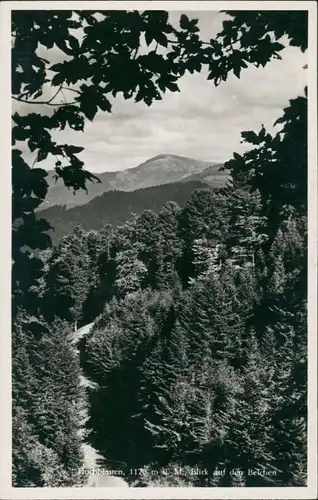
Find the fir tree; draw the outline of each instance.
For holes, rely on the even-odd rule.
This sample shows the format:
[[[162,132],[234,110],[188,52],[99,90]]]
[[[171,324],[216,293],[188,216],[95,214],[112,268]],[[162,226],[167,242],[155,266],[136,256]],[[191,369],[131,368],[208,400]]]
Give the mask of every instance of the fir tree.
[[[21,407],[15,404],[14,408],[12,422],[12,483],[13,487],[60,487],[74,484],[70,478],[68,472],[64,469],[57,453],[52,449],[41,444],[34,428],[28,421],[28,417],[25,410]]]
[[[245,471],[244,478],[247,486],[268,486],[267,477],[246,476],[246,470],[260,468],[268,469],[273,466],[274,459],[271,453],[272,429],[270,418],[270,393],[265,365],[263,364],[258,343],[254,333],[250,333],[246,363],[242,369],[242,389],[239,399],[233,400],[233,406],[225,413],[221,412],[221,421],[227,430],[224,440],[228,448],[226,459],[228,468],[232,469],[238,467]]]
[[[160,209],[158,216],[158,227],[159,233],[155,248],[156,278],[156,287],[159,289],[166,289],[172,287],[177,275],[177,265],[182,253],[183,242],[179,236],[179,221],[180,207],[174,202],[168,202]]]
[[[147,274],[147,269],[144,263],[138,259],[136,251],[133,249],[118,252],[115,259],[116,263],[116,272],[115,289],[119,297],[123,297],[125,294],[134,292],[141,288],[142,285]]]
[[[56,320],[52,325],[48,325],[41,319],[32,318],[21,311],[16,321],[13,333],[13,379],[12,383],[13,393],[13,449],[14,481],[17,485],[52,486],[65,486],[80,485],[83,481],[80,472],[83,463],[82,444],[83,439],[82,428],[86,410],[85,396],[79,382],[79,362],[70,338],[71,332],[67,324]],[[27,433],[24,447],[23,432]]]
[[[134,247],[137,251],[138,259],[147,267],[147,276],[146,281],[153,289],[155,286],[156,260],[156,247],[159,235],[158,220],[157,214],[151,210],[145,210],[136,218],[136,243]]]
[[[82,309],[88,293],[89,288],[90,264],[86,242],[86,236],[84,232],[81,228],[75,227],[73,231],[61,241],[59,245],[53,249],[52,255],[48,263],[49,268],[46,277],[46,287],[44,295],[45,307],[45,315],[51,322],[54,316],[58,316],[69,321],[74,321],[74,328],[77,329],[78,322],[82,320],[83,313]]]

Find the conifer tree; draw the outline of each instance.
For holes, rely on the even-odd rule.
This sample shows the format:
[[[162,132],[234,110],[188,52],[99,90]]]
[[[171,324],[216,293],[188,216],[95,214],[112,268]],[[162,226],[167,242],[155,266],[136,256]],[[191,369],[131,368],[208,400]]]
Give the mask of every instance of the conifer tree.
[[[28,422],[28,418],[25,409],[15,403],[13,411],[12,426],[12,487],[55,487],[71,485],[69,475],[63,467],[57,453],[52,449],[41,444],[35,430],[33,425]]]
[[[260,194],[258,191],[251,192],[251,189],[247,182],[247,178],[243,178],[239,183],[237,180],[233,181],[232,185],[221,190],[224,205],[228,220],[228,230],[223,236],[225,245],[228,251],[228,258],[232,258],[234,263],[238,265],[246,265],[255,266],[255,252],[262,249],[268,239],[267,230],[267,219],[263,212],[263,207]]]
[[[57,320],[49,326],[42,318],[30,317],[21,311],[15,323],[12,348],[13,352],[13,450],[14,480],[17,485],[52,486],[65,486],[80,485],[83,481],[80,471],[83,463],[82,436],[83,421],[86,414],[86,403],[83,391],[79,383],[80,372],[78,359],[71,341],[71,331],[66,323]],[[22,435],[26,433],[24,447]]]
[[[210,474],[206,479],[204,486],[228,486],[229,474],[230,470],[239,465],[233,449],[231,449],[231,441],[230,434],[232,430],[233,423],[239,407],[243,392],[240,374],[224,360],[212,360],[209,365],[209,370],[204,364],[197,370],[203,375],[204,385],[202,386],[205,399],[209,393],[208,405],[204,420],[206,421],[205,427],[204,440],[201,447],[197,452],[196,460],[209,470]],[[219,469],[226,469],[227,472],[224,478],[212,474]],[[200,434],[202,435],[202,428],[199,427]]]
[[[216,275],[213,271],[206,275],[204,279],[195,283],[191,289],[190,298],[187,315],[182,321],[182,325],[187,331],[191,349],[191,359],[200,359],[202,352],[208,353],[215,359],[239,359],[241,355],[242,343],[242,338],[244,335],[246,318],[240,312],[244,308],[243,304],[237,305],[236,289],[234,281],[235,271],[230,267],[224,268]],[[245,306],[249,301],[245,298]]]
[[[195,270],[195,278],[190,278],[189,282],[194,283],[196,279],[202,279],[207,274],[211,272],[217,273],[220,269],[222,260],[221,256],[222,252],[221,244],[216,244],[210,240],[207,240],[207,238],[202,238],[194,240],[193,245],[193,251],[194,259],[193,263]]]
[[[147,412],[145,414],[145,428],[150,434],[154,449],[159,450],[155,456],[155,461],[161,465],[166,465],[174,459],[181,459],[185,451],[185,443],[188,439],[189,417],[188,406],[193,395],[193,391],[188,378],[187,343],[182,331],[177,323],[168,337],[158,341],[143,368],[144,373],[143,378],[149,396]],[[159,360],[159,369],[155,366]],[[155,373],[156,377],[151,376]]]
[[[274,449],[277,466],[280,468],[281,473],[276,484],[279,485],[300,487],[301,486],[306,486],[307,482],[307,427],[305,417],[292,416],[276,421],[274,438],[276,447]]]
[[[271,398],[273,435],[272,450],[277,466],[281,471],[278,484],[287,484],[291,486],[300,486],[306,484],[306,466],[307,460],[306,427],[307,406],[306,399],[306,365],[304,351],[298,352],[297,339],[294,329],[288,322],[288,316],[284,323],[277,323],[273,329],[277,345],[277,350],[274,359],[274,390]]]
[[[141,288],[145,283],[147,275],[147,266],[138,258],[138,254],[136,248],[132,248],[130,249],[124,250],[117,253],[115,258],[116,266],[116,279],[114,285],[116,293],[119,297],[123,297],[125,294],[134,292]]]
[[[156,264],[156,285],[158,289],[166,289],[172,287],[177,275],[177,265],[182,254],[183,243],[179,235],[179,220],[180,208],[176,202],[167,202],[160,210],[158,216],[158,230],[159,232],[156,244],[155,252],[156,252],[155,260]]]
[[[184,242],[183,249],[183,253],[179,261],[179,272],[182,280],[185,286],[190,278],[194,277],[195,273],[193,246],[194,242],[199,239],[208,239],[210,246],[213,247],[222,242],[222,235],[226,232],[227,228],[228,218],[224,209],[224,204],[222,199],[217,192],[207,189],[199,189],[194,192],[184,206],[179,216],[180,236]]]
[[[105,304],[114,296],[114,284],[116,276],[116,263],[111,254],[114,235],[114,229],[110,224],[106,224],[98,233],[96,237],[88,234],[87,238],[87,242],[89,261],[89,274],[90,278],[89,282],[90,286],[83,307],[83,320],[86,324],[92,321],[103,311]]]
[[[74,321],[74,327],[77,328],[78,322],[82,320],[83,312],[82,308],[89,290],[90,276],[90,262],[87,247],[86,233],[79,227],[75,227],[72,232],[61,240],[60,244],[53,249],[52,255],[48,263],[49,268],[46,277],[46,285],[44,295],[45,314],[51,321],[56,315],[69,321]]]
[[[156,213],[151,210],[145,210],[136,218],[136,242],[133,248],[136,250],[138,258],[147,268],[147,274],[146,283],[150,285],[153,289],[155,287],[156,257],[156,245],[159,237],[158,222],[158,217]]]
[[[226,455],[227,467],[231,469],[238,467],[245,472],[243,478],[248,486],[269,486],[266,477],[250,476],[246,474],[247,469],[270,469],[273,465],[273,457],[271,453],[272,429],[270,418],[270,391],[268,385],[266,369],[262,361],[258,342],[253,332],[251,332],[247,348],[246,363],[242,369],[241,392],[231,408],[225,414],[221,413],[221,420],[226,430],[224,441],[229,450]]]

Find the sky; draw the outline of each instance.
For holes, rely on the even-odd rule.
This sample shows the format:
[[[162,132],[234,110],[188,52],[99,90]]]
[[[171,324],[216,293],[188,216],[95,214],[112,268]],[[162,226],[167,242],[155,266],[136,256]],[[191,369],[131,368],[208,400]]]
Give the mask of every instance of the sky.
[[[263,68],[250,67],[242,71],[240,80],[232,74],[216,88],[212,81],[206,79],[208,72],[193,75],[187,74],[178,81],[180,93],[167,92],[161,101],[156,101],[149,107],[142,103],[134,103],[117,96],[113,101],[112,114],[99,112],[93,122],[86,120],[84,132],[76,132],[69,130],[54,133],[54,140],[82,146],[86,149],[79,156],[85,164],[85,169],[94,172],[116,171],[134,167],[150,158],[159,154],[174,154],[214,162],[222,162],[231,159],[233,152],[243,152],[248,147],[241,143],[240,131],[249,130],[259,131],[262,124],[270,130],[289,100],[303,93],[306,82],[307,72],[303,67],[307,62],[306,54],[302,54],[299,48],[286,47],[281,53],[282,60],[274,60]],[[193,12],[185,13],[190,17],[199,19],[199,26],[202,38],[208,40],[221,30],[225,14],[214,12]],[[46,52],[45,57],[55,62],[58,56],[53,49]],[[31,105],[21,105],[14,102],[14,109],[23,113]],[[49,169],[54,167],[54,161],[49,159],[41,163],[41,167]],[[173,12],[168,14],[171,21],[176,23],[182,12]],[[25,158],[30,161],[31,157],[24,147]]]

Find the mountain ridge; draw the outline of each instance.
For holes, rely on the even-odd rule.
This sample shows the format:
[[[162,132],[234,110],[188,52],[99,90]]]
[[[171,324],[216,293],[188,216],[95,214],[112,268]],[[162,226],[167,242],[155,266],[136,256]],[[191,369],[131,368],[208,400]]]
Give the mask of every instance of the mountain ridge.
[[[70,190],[66,187],[60,178],[56,183],[54,179],[55,172],[52,170],[48,172],[47,180],[49,185],[48,194],[45,201],[39,208],[40,211],[57,205],[62,206],[66,205],[69,208],[86,204],[96,197],[101,195],[106,192],[117,190],[121,191],[130,192],[140,189],[168,184],[187,180],[196,180],[214,184],[212,177],[208,182],[203,177],[191,179],[193,176],[202,174],[208,168],[222,164],[203,160],[199,160],[178,155],[163,153],[149,159],[135,167],[120,171],[96,173],[97,177],[101,180],[101,183],[88,183],[88,194],[82,190],[72,195]],[[216,180],[214,188],[220,182],[219,176],[216,172],[212,175]]]
[[[55,230],[49,232],[54,245],[61,237],[66,235],[72,230],[74,226],[80,226],[87,230],[100,230],[105,224],[109,223],[115,226],[122,224],[130,217],[132,213],[138,214],[147,209],[152,210],[157,213],[163,205],[169,201],[174,201],[182,206],[194,190],[199,189],[213,189],[202,181],[195,181],[172,183],[163,185],[144,188],[130,192],[116,190],[105,192],[100,196],[94,198],[86,204],[73,207],[68,209],[64,206],[54,206],[37,213],[37,219],[45,218]]]

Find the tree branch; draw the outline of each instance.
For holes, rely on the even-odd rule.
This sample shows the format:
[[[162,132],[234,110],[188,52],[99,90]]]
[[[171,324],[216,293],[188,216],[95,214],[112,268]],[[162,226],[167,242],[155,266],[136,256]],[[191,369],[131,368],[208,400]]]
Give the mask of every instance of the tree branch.
[[[177,44],[182,45],[182,44],[178,39],[176,40],[171,40],[167,38],[167,42],[173,45],[173,44],[175,45]],[[204,42],[206,41],[199,40],[199,42],[203,45],[207,45],[211,46],[211,43],[209,42]]]
[[[19,98],[19,97],[12,96],[13,99],[17,101],[25,103],[34,105],[37,104],[42,104],[54,107],[57,106],[62,106],[69,105],[78,104],[78,101],[59,103],[51,104],[50,101],[31,101]]]
[[[35,157],[31,166],[31,169],[33,169],[34,165],[37,163],[38,159],[38,152]]]
[[[67,87],[62,86],[61,89],[62,90],[66,90],[71,91],[80,95],[81,95],[81,92],[77,90]]]
[[[136,59],[138,53],[139,47],[139,46],[137,47],[136,48],[131,50],[130,55],[131,55],[133,60]]]
[[[47,103],[47,104],[51,103],[61,90],[62,89],[62,85],[60,85],[59,89],[57,91],[53,96]]]

